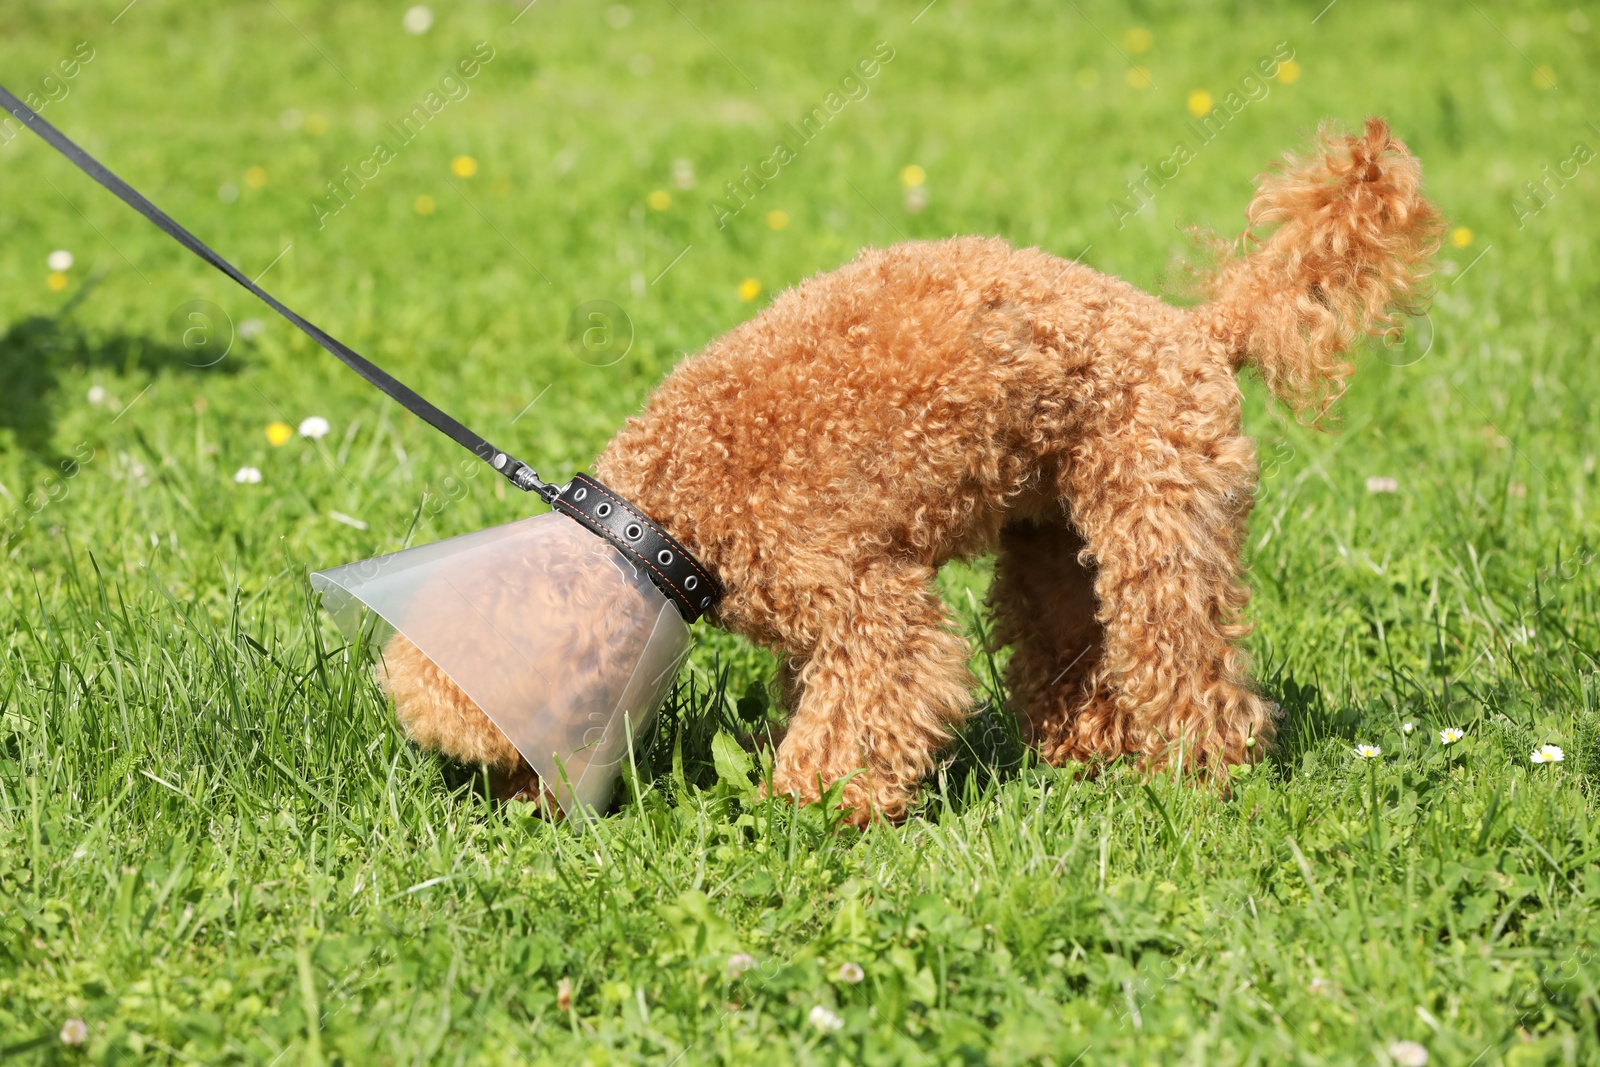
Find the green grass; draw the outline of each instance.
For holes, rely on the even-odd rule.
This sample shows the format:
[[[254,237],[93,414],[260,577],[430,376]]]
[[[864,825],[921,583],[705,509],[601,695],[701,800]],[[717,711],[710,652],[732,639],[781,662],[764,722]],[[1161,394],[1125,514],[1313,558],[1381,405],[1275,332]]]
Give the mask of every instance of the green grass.
[[[43,113],[252,274],[276,294],[556,479],[584,465],[672,364],[802,277],[899,238],[997,232],[1181,297],[1187,223],[1236,232],[1255,172],[1324,119],[1385,113],[1425,163],[1431,192],[1471,243],[1447,246],[1427,343],[1365,353],[1335,436],[1302,429],[1247,388],[1265,478],[1251,530],[1257,672],[1287,714],[1279,750],[1226,798],[1116,768],[1092,781],[1028,764],[994,701],[993,659],[975,657],[989,703],[903,827],[841,830],[826,810],[757,803],[736,752],[712,740],[760,721],[771,660],[708,629],[657,732],[641,739],[631,791],[605,818],[554,826],[484,801],[479,780],[407,745],[368,675],[369,649],[346,647],[308,598],[307,570],[506,521],[534,510],[224,280],[201,266],[27,135],[0,148],[0,639],[0,1053],[26,1062],[457,1063],[1387,1063],[1393,1041],[1420,1041],[1438,1064],[1600,1062],[1599,569],[1594,565],[1600,316],[1596,167],[1584,165],[1520,226],[1513,199],[1600,136],[1592,125],[1600,31],[1560,6],[1409,4],[1192,5],[901,3],[634,6],[628,25],[602,4],[445,4],[427,35],[401,32],[401,4],[62,1],[0,7],[0,82],[26,92],[87,39],[95,54]],[[1222,96],[1286,40],[1301,76],[1273,83],[1120,229],[1110,203],[1183,136],[1190,90]],[[470,87],[320,230],[311,202],[483,40],[495,50]],[[706,204],[884,41],[894,57],[724,230]],[[609,367],[576,358],[564,339],[573,308],[594,299],[625,307],[633,348]],[[174,310],[196,299],[266,326],[215,363],[181,348]],[[947,591],[976,637],[986,562],[949,573]],[[330,437],[271,446],[266,425],[328,417]],[[1147,88],[1128,86],[1125,33],[1150,28]],[[926,169],[926,210],[907,211],[899,175],[908,163]],[[76,253],[64,292],[49,289],[45,259],[57,247]],[[69,1017],[88,1023],[82,1049],[56,1037]],[[1529,763],[1541,743],[1564,746],[1564,764]],[[826,1034],[809,1020],[819,1004],[844,1024]],[[480,165],[450,185],[456,155]]]

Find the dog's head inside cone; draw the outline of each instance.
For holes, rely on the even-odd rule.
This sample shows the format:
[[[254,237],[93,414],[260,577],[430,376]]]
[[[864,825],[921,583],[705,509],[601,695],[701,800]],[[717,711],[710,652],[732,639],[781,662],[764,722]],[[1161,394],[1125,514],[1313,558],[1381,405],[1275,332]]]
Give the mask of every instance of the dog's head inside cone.
[[[365,608],[383,622],[379,679],[393,698],[401,722],[417,743],[467,763],[488,766],[496,793],[543,802],[569,814],[575,805],[596,810],[608,802],[631,739],[649,727],[690,646],[690,631],[679,610],[636,565],[604,539],[563,515],[551,513],[324,571],[311,576],[325,607],[348,635],[359,628]]]

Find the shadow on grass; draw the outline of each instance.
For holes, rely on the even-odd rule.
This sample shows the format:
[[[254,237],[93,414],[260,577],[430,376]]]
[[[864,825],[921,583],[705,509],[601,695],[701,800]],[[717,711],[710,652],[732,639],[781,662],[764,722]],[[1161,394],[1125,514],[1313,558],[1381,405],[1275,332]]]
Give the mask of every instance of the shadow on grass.
[[[635,739],[632,754],[640,785],[652,785],[671,793],[677,788],[676,779],[680,774],[684,785],[705,789],[715,785],[717,778],[711,743],[720,731],[738,738],[745,749],[758,753],[763,749],[772,752],[781,736],[781,724],[771,720],[771,709],[762,684],[752,684],[737,700],[729,693],[730,667],[718,657],[707,674],[694,669],[685,672],[649,728]],[[611,805],[613,812],[622,806],[628,790],[618,788]]]
[[[957,814],[988,801],[999,787],[1019,776],[1038,757],[1022,738],[1021,726],[1015,715],[992,697],[979,702],[967,723],[946,749],[933,781],[951,812]]]
[[[1332,742],[1350,750],[1359,742],[1372,740],[1373,723],[1394,716],[1388,706],[1376,707],[1370,703],[1347,703],[1337,707],[1330,706],[1323,690],[1316,683],[1299,681],[1281,665],[1261,680],[1259,690],[1265,697],[1278,703],[1281,709],[1271,754],[1281,776],[1287,778],[1297,774],[1310,754]]]
[[[719,731],[729,734],[757,756],[758,766],[773,759],[786,725],[784,711],[771,705],[764,684],[754,683],[735,699],[729,690],[729,668],[718,661],[707,676],[690,672],[674,690],[649,730],[634,742],[633,756],[641,784],[652,784],[671,792],[680,772],[685,785],[703,789],[716,785],[717,777],[711,743]],[[1030,756],[1014,716],[992,698],[981,701],[970,718],[945,749],[935,776],[957,812],[990,797],[996,787],[1020,774]],[[610,811],[622,808],[627,789],[617,790]]]
[[[770,706],[763,684],[752,684],[736,699],[729,690],[730,669],[716,660],[709,672],[688,672],[671,692],[652,724],[635,740],[632,755],[640,786],[676,796],[681,786],[708,790],[718,783],[712,743],[719,732],[728,734],[756,756],[757,765],[770,764],[785,730],[784,711]],[[914,816],[935,819],[943,810],[958,815],[990,801],[998,789],[1024,774],[1038,759],[1024,739],[1017,717],[1003,706],[1003,692],[988,692],[945,749],[920,801],[913,806]],[[1262,682],[1262,693],[1282,706],[1274,754],[1282,774],[1293,775],[1305,755],[1333,740],[1352,746],[1371,717],[1370,708],[1354,706],[1330,710],[1318,685],[1300,682],[1280,670]],[[450,789],[470,788],[474,793],[485,793],[482,775],[474,769],[443,761],[443,776]],[[621,780],[605,812],[615,814],[630,808],[629,789]]]
[[[0,336],[0,434],[9,429],[16,446],[42,464],[52,465],[61,458],[54,443],[56,398],[68,373],[102,370],[124,380],[142,372],[148,375],[237,373],[238,360],[222,358],[232,337],[231,325],[226,328],[226,337],[215,333],[210,355],[202,342],[193,349],[136,335],[118,333],[90,336],[72,323],[72,313],[95,289],[92,280],[56,316],[31,316],[10,324]],[[216,330],[214,322],[203,326],[198,318],[190,330]],[[120,398],[131,403],[132,395]]]

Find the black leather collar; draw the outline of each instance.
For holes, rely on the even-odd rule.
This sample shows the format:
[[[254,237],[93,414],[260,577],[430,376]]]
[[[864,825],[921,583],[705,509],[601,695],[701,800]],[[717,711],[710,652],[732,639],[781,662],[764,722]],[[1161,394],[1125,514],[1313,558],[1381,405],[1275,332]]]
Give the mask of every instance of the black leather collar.
[[[692,623],[715,606],[722,596],[721,586],[705,567],[674,538],[625,499],[587,474],[578,472],[554,500],[552,506],[608,541],[640,568],[651,581],[675,605],[686,622]]]

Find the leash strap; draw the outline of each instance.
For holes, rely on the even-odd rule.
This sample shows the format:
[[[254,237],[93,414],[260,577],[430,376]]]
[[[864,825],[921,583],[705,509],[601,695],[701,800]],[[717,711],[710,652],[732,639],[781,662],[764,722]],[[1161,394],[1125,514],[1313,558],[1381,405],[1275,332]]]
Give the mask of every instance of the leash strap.
[[[647,516],[590,476],[579,474],[564,488],[542,480],[533,468],[502,451],[364,357],[278,301],[230,263],[30,109],[1,85],[0,104],[72,163],[183,246],[245,288],[392,399],[481,458],[520,489],[534,492],[556,509],[612,543],[662,591],[689,623],[717,604],[724,592],[718,582],[680,543]]]
[[[533,468],[502,451],[369,360],[277,300],[231,264],[46,121],[4,87],[0,85],[0,105],[80,169],[190,251],[252,293],[379,390],[489,464],[521,490],[537,492],[547,503],[554,502],[561,488],[543,481]]]

